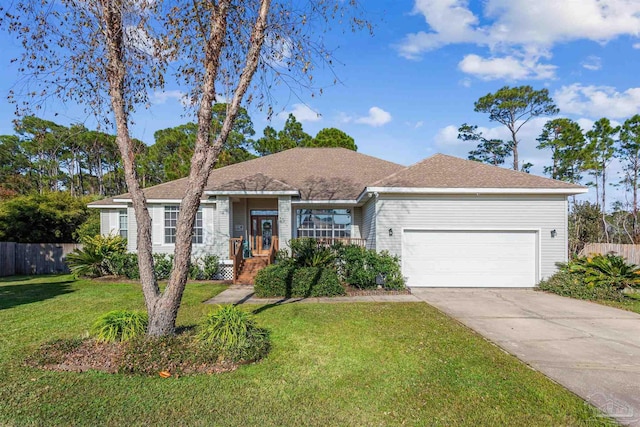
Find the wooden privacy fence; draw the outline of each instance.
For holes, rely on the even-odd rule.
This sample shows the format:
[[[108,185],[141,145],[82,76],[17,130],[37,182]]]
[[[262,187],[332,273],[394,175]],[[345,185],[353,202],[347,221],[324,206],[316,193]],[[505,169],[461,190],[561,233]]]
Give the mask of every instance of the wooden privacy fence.
[[[624,244],[594,243],[587,243],[580,253],[581,256],[587,256],[591,254],[603,254],[614,253],[623,257],[629,262],[635,264],[640,265],[640,245]]]
[[[82,245],[74,243],[59,243],[55,244],[47,243],[39,243],[25,244],[10,242],[0,242],[0,276],[23,275],[31,275],[60,273],[69,272],[65,262],[66,255]]]

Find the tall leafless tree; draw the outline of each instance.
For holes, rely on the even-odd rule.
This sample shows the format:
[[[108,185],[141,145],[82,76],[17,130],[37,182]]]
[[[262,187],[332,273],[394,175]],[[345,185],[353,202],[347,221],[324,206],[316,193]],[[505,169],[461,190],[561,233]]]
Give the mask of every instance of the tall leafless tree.
[[[18,99],[14,93],[10,95],[20,113],[33,107],[32,98],[43,99],[54,96],[84,104],[115,127],[126,181],[137,220],[138,255],[142,288],[149,317],[148,335],[157,336],[174,333],[177,314],[185,287],[191,254],[191,240],[196,213],[209,175],[232,128],[241,103],[253,101],[269,109],[269,87],[280,82],[295,89],[311,88],[313,65],[319,61],[330,63],[332,57],[316,33],[328,30],[333,22],[346,23],[351,31],[370,27],[369,22],[360,18],[355,0],[272,1],[268,0],[195,0],[188,2],[161,0],[16,0],[6,11],[0,10],[0,25],[16,35],[25,49],[20,64],[27,98]],[[151,220],[136,170],[136,149],[130,133],[131,113],[135,106],[148,103],[150,91],[162,89],[170,76],[188,90],[186,96],[197,117],[198,130],[187,186],[180,207],[174,255],[174,266],[167,287],[161,292],[153,271]],[[227,100],[227,112],[219,132],[213,133],[211,127],[213,104],[221,93]]]

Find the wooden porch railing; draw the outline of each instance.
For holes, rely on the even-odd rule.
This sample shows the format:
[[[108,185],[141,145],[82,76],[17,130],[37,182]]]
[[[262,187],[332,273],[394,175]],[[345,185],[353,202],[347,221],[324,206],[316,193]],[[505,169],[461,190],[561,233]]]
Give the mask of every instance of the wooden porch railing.
[[[364,247],[366,247],[366,239],[356,238],[342,238],[320,237],[314,239],[318,241],[323,245],[330,246],[334,244],[339,242],[345,245],[354,245]]]
[[[267,263],[269,265],[274,263],[275,261],[277,252],[279,248],[279,241],[277,236],[273,236],[271,242],[271,246],[268,254]]]
[[[229,245],[230,253],[230,257],[233,261],[233,283],[235,284],[237,281],[240,270],[241,270],[244,259],[243,256],[243,237],[237,238],[230,239]]]

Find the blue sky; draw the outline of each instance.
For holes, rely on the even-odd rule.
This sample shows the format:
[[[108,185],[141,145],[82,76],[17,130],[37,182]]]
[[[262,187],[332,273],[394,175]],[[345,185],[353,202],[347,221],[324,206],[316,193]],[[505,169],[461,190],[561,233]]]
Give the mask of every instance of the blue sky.
[[[473,104],[478,98],[503,86],[528,84],[536,88],[548,88],[564,116],[578,120],[584,128],[589,128],[594,120],[604,116],[619,122],[640,111],[640,60],[640,2],[636,0],[495,0],[473,1],[455,0],[367,1],[361,5],[375,26],[375,34],[330,33],[326,35],[327,45],[336,49],[337,66],[333,69],[342,82],[332,86],[333,74],[327,70],[317,69],[314,80],[325,86],[323,95],[315,98],[303,93],[298,97],[281,88],[273,93],[277,114],[271,121],[272,127],[281,128],[288,112],[293,112],[312,136],[323,127],[338,127],[354,137],[361,152],[407,165],[439,152],[465,157],[472,146],[457,140],[457,127],[464,122],[481,125],[488,136],[506,138],[502,126],[488,122],[485,116],[473,111]],[[151,109],[136,112],[133,134],[150,145],[155,130],[183,123],[180,87],[168,87],[165,94],[154,94]],[[16,65],[8,62],[19,50],[15,42],[2,32],[0,42],[0,133],[11,133],[14,107],[3,100],[19,77]],[[541,175],[543,166],[549,163],[548,154],[535,149],[535,140],[546,118],[533,120],[521,130],[521,158],[534,164],[533,172]],[[42,114],[61,123],[91,122],[79,107],[51,101]],[[250,110],[258,134],[268,123],[260,111]]]

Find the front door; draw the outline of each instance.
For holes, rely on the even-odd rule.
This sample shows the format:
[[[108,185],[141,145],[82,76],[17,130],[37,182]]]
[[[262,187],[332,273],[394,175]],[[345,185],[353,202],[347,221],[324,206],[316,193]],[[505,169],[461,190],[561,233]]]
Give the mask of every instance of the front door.
[[[256,255],[267,254],[270,250],[273,237],[278,235],[277,228],[277,216],[251,216],[252,222],[251,240],[252,252]]]

